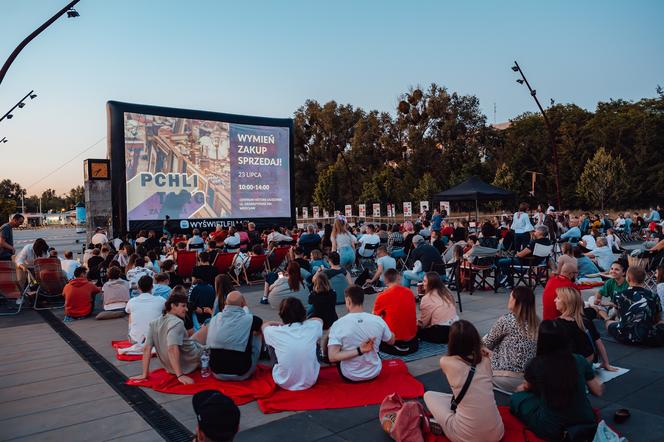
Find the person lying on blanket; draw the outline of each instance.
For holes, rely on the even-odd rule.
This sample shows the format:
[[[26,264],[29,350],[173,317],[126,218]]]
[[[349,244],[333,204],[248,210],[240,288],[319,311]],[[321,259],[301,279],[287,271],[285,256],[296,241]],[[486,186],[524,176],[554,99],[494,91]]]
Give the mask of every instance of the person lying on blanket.
[[[178,381],[183,384],[191,384],[195,381],[186,375],[196,370],[200,364],[200,359],[207,336],[207,327],[203,325],[197,333],[189,337],[183,321],[187,312],[187,296],[179,293],[172,293],[165,303],[165,308],[162,316],[150,322],[145,341],[142,365],[143,369],[141,374],[130,378],[136,380],[143,380],[148,378],[152,347],[156,349],[157,356],[164,369],[177,377]]]
[[[345,303],[348,313],[333,323],[330,329],[328,344],[328,355],[330,362],[338,362],[337,367],[342,378],[349,382],[359,382],[371,380],[380,375],[382,364],[377,352],[382,342],[393,346],[395,338],[384,320],[379,316],[364,312],[363,306],[364,298],[364,291],[360,286],[352,285],[344,290]]]

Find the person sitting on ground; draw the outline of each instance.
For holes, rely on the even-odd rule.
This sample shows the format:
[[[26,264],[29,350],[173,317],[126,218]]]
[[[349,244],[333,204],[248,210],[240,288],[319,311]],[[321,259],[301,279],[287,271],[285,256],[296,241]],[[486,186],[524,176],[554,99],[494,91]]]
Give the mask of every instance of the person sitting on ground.
[[[212,442],[217,441],[232,442],[239,430],[240,416],[240,411],[238,407],[231,398],[216,390],[204,390],[194,394],[192,400],[193,408],[197,419],[197,423],[194,440],[198,442]]]
[[[219,273],[219,270],[215,267],[211,265],[209,257],[209,252],[204,251],[198,254],[198,265],[194,266],[192,273],[192,276],[204,281],[210,285],[214,284],[214,280]]]
[[[271,359],[276,362],[273,367],[272,374],[275,383],[284,389],[292,391],[308,389],[316,383],[320,368],[316,353],[316,346],[322,335],[323,320],[316,318],[306,319],[306,311],[304,305],[298,298],[288,297],[280,301],[279,310],[279,316],[284,323],[272,321],[265,322],[262,326],[263,337]]]
[[[608,246],[606,238],[601,237],[596,240],[596,246],[591,252],[585,253],[586,256],[596,262],[600,270],[604,271],[608,271],[611,265],[614,261],[615,257],[612,250]]]
[[[602,310],[609,314],[610,305],[614,305],[615,298],[617,294],[627,289],[629,286],[625,277],[625,264],[621,261],[614,261],[609,270],[610,277],[595,294],[589,297],[587,304],[590,307],[596,310]],[[591,315],[590,314],[589,319],[595,319],[595,316]]]
[[[101,251],[99,247],[95,247],[92,251],[92,254],[87,261],[86,267],[88,268],[88,279],[97,283],[99,282],[100,273],[99,272],[99,266],[104,262],[104,258],[101,255]]]
[[[420,346],[417,337],[417,309],[415,299],[411,290],[399,284],[399,275],[395,268],[385,271],[384,277],[387,288],[376,297],[372,313],[379,316],[385,321],[395,337],[395,344],[382,343],[379,348],[383,352],[395,355],[406,355],[416,352]]]
[[[556,289],[563,287],[575,287],[575,278],[578,273],[578,269],[575,263],[567,263],[562,266],[559,273],[550,277],[545,286],[542,295],[543,312],[542,317],[543,320],[553,320],[560,316],[561,312],[557,310],[555,302],[556,294]]]
[[[396,260],[388,254],[386,246],[381,245],[377,249],[377,257],[376,261],[377,267],[372,277],[364,282],[356,280],[356,284],[366,287],[373,286],[384,286],[384,276],[385,272],[391,269],[396,269]]]
[[[565,263],[569,263],[576,266],[577,264],[576,258],[574,256],[574,246],[570,243],[566,242],[561,244],[561,254],[557,260],[557,266],[555,274],[560,274],[562,267]]]
[[[523,383],[510,398],[510,411],[539,437],[548,440],[563,440],[564,431],[571,426],[586,425],[592,426],[595,422],[595,415],[586,393],[586,387],[596,396],[602,396],[603,388],[601,381],[596,377],[591,365],[584,357],[571,352],[565,330],[557,321],[544,320],[539,326],[536,357],[526,367]]]
[[[536,314],[535,297],[533,292],[529,287],[522,286],[512,289],[508,302],[509,313],[500,317],[483,338],[484,345],[491,351],[491,364],[493,372],[493,385],[500,390],[512,393],[524,380],[524,372],[527,365],[536,355],[537,332],[540,321]]]
[[[34,242],[23,247],[16,257],[15,262],[17,270],[17,274],[21,287],[25,287],[28,282],[28,273],[34,266],[34,260],[41,258],[46,258],[50,255],[48,253],[49,247],[45,240],[41,238],[37,238]]]
[[[306,233],[302,234],[297,241],[297,245],[303,249],[306,255],[310,254],[312,250],[316,249],[320,249],[321,239],[320,235],[315,231],[315,226],[312,224],[307,225],[307,229]]]
[[[577,278],[577,282],[600,282],[602,281],[601,277],[597,276],[588,276],[590,275],[597,275],[600,271],[596,264],[588,257],[584,255],[582,249],[578,246],[573,249],[573,254],[577,261],[578,273]]]
[[[208,312],[207,314],[208,309],[213,309],[216,296],[216,293],[214,287],[206,281],[194,276],[192,279],[192,285],[189,298],[190,305],[197,321],[199,325],[203,325],[211,316]]]
[[[614,301],[620,320],[610,320],[605,312],[598,311],[599,316],[605,319],[605,325],[609,334],[621,343],[629,344],[664,345],[664,321],[662,321],[662,307],[659,296],[644,287],[646,272],[640,267],[630,266],[627,271],[627,280],[629,288],[617,294]]]
[[[504,426],[498,410],[492,388],[492,375],[491,364],[488,352],[481,345],[481,339],[475,327],[465,319],[453,323],[450,329],[447,355],[440,358],[440,366],[452,390],[452,394],[428,391],[424,395],[424,402],[434,418],[430,421],[432,433],[445,435],[451,442],[473,441],[496,442],[502,439],[504,432]],[[470,377],[471,380],[464,394],[460,394]],[[453,410],[450,404],[454,401],[457,405]]]
[[[549,231],[546,226],[542,225],[534,228],[533,238],[526,247],[516,253],[515,257],[510,257],[500,258],[498,261],[499,278],[500,284],[509,288],[513,286],[513,276],[510,271],[511,265],[539,265],[546,259],[543,257],[537,257],[533,255],[538,244],[547,247],[551,247],[551,242],[549,238]]]
[[[385,322],[381,317],[364,312],[363,306],[364,298],[364,292],[362,288],[353,284],[344,291],[345,303],[348,313],[333,323],[330,329],[327,351],[330,362],[337,363],[337,367],[341,377],[348,382],[364,382],[375,378],[380,374],[382,367],[381,359],[378,354],[379,348],[382,343],[393,345],[395,341],[395,337]]]
[[[621,240],[619,236],[615,234],[615,228],[609,228],[606,233],[606,237],[607,245],[612,252],[613,253],[620,253],[622,244],[621,245]]]
[[[162,313],[166,300],[159,296],[154,296],[152,292],[153,286],[153,279],[148,276],[144,276],[139,279],[138,285],[140,293],[139,296],[130,299],[126,306],[125,310],[129,315],[128,325],[129,327],[129,337],[131,342],[135,344],[142,344],[145,340],[149,323],[153,320],[158,318]]]
[[[99,227],[98,226],[95,230],[95,234],[93,235],[91,239],[91,243],[94,245],[103,245],[108,243],[109,241],[107,236],[106,233],[103,228]]]
[[[320,267],[312,278],[313,284],[311,294],[309,295],[308,302],[312,308],[309,317],[315,317],[320,318],[323,322],[323,330],[327,331],[338,318],[335,307],[336,305],[336,293],[331,288],[329,280]],[[326,346],[322,345],[323,349]]]
[[[583,315],[584,302],[581,294],[577,289],[569,287],[564,287],[556,290],[556,296],[555,301],[557,310],[561,312],[561,315],[555,319],[566,330],[572,352],[582,356],[592,363],[601,358],[601,367],[609,371],[616,371],[618,370],[610,365],[606,349],[593,322]]]
[[[387,250],[390,256],[395,248],[403,247],[404,243],[404,238],[400,230],[400,225],[396,223],[392,226],[391,232],[389,234],[387,242]]]
[[[197,229],[193,229],[192,233],[192,237],[187,240],[186,246],[187,250],[203,250],[205,242],[203,238],[200,235],[200,231]]]
[[[442,257],[434,247],[426,242],[423,237],[419,235],[415,235],[412,239],[413,249],[410,254],[410,260],[414,263],[412,270],[407,270],[403,272],[401,283],[404,287],[410,287],[412,282],[419,282],[423,280],[425,272],[431,271],[434,264],[442,264]]]
[[[312,274],[312,270],[310,261],[305,258],[305,250],[301,247],[294,247],[289,249],[289,254],[291,254],[291,260],[297,262],[302,270],[306,270],[310,274]]]
[[[214,376],[219,380],[238,381],[248,379],[255,371],[260,352],[262,346],[261,329],[263,322],[261,318],[250,313],[243,295],[237,291],[232,291],[227,296],[223,307],[220,313],[213,316],[208,326],[207,339],[206,343],[210,350],[210,368]]]
[[[166,300],[170,295],[171,291],[169,273],[158,273],[154,278],[155,283],[153,287],[152,294],[155,296],[159,296]]]
[[[66,320],[75,319],[81,319],[91,315],[94,307],[95,295],[101,291],[99,287],[92,283],[87,278],[87,268],[81,266],[74,271],[74,278],[66,284],[63,290],[63,295],[65,300],[64,311]]]
[[[121,279],[121,269],[116,266],[111,266],[107,272],[108,280],[102,287],[103,299],[103,307],[104,311],[99,313],[96,317],[97,320],[110,319],[124,316],[126,306],[129,300],[129,294],[130,288],[129,283],[125,280]]]
[[[80,267],[79,261],[74,258],[73,252],[68,250],[64,252],[64,258],[61,262],[61,267],[65,274],[68,280],[74,279],[74,272],[76,268]]]
[[[156,274],[160,273],[160,269],[159,260],[157,256],[157,253],[153,250],[149,250],[145,258],[146,260],[146,267],[149,268]]]
[[[290,262],[284,275],[271,273],[267,275],[265,284],[264,295],[260,302],[263,304],[269,304],[273,309],[278,309],[281,304],[282,300],[288,297],[294,297],[300,300],[303,304],[307,303],[309,294],[304,282],[299,264],[296,262]]]
[[[329,263],[325,260],[321,251],[317,249],[311,250],[311,260],[310,262],[311,272],[315,273],[319,268],[325,269],[329,269],[330,267]]]
[[[571,218],[569,221],[569,229],[559,237],[561,242],[567,242],[575,244],[578,243],[581,238],[582,234],[579,226],[579,222],[580,222],[578,218]]]
[[[172,259],[168,259],[161,263],[161,271],[169,276],[169,286],[172,290],[172,288],[178,285],[182,285],[184,280],[180,277],[175,270],[175,263]]]
[[[446,248],[446,242],[444,238],[448,238],[446,237],[442,237],[439,230],[432,230],[432,232],[430,242],[433,247],[442,255],[444,252]]]
[[[154,272],[151,270],[145,267],[145,260],[141,257],[137,257],[134,261],[134,266],[126,272],[126,279],[131,283],[132,294],[134,294],[137,289],[137,284],[139,279],[144,276],[154,277]]]
[[[596,247],[596,239],[599,235],[598,229],[592,228],[590,233],[582,236],[580,242],[579,240],[579,245],[585,248],[585,251],[593,251]]]
[[[163,368],[169,373],[175,375],[178,381],[183,384],[194,384],[193,379],[186,375],[194,371],[199,367],[201,355],[203,351],[207,336],[207,327],[203,327],[193,336],[189,337],[183,321],[187,312],[187,295],[174,291],[165,303],[163,314],[149,323],[144,346],[142,365],[142,374],[130,378],[134,380],[143,380],[148,379],[152,348],[156,350],[157,356]]]
[[[436,343],[447,343],[451,324],[459,319],[456,309],[454,298],[451,293],[441,280],[440,275],[436,272],[427,272],[424,277],[423,285],[425,293],[420,302],[420,318],[418,321],[418,338],[425,341]]]

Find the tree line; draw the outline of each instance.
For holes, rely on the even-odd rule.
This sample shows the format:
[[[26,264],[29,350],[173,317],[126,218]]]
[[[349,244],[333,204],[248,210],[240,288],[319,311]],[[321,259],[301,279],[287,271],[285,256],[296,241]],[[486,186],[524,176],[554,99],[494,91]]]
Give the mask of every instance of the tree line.
[[[52,212],[60,212],[63,210],[71,210],[80,202],[84,202],[84,190],[83,186],[79,185],[73,188],[68,192],[62,195],[57,195],[56,191],[52,189],[47,189],[39,195],[33,195],[27,196],[27,191],[19,184],[7,179],[0,180],[0,224],[4,223],[11,214],[22,211],[21,200],[23,196],[25,207],[25,211],[29,213],[35,213],[39,211],[41,197],[41,209],[43,213]]]
[[[295,203],[298,207],[315,205],[330,210],[343,210],[344,204],[397,203],[408,201],[431,200],[433,195],[476,175],[488,182],[515,192],[519,200],[544,203],[556,201],[554,166],[548,133],[541,114],[527,112],[512,119],[507,129],[499,130],[488,124],[475,96],[458,94],[432,83],[427,89],[413,88],[401,95],[394,116],[386,112],[367,111],[349,104],[341,105],[333,101],[323,104],[308,99],[295,113]],[[561,196],[564,208],[589,209],[646,207],[664,198],[664,155],[660,152],[664,144],[664,91],[658,86],[655,97],[637,101],[613,100],[598,103],[594,113],[572,104],[556,104],[546,110],[554,131],[559,160]],[[532,181],[533,171],[537,175],[534,187]]]

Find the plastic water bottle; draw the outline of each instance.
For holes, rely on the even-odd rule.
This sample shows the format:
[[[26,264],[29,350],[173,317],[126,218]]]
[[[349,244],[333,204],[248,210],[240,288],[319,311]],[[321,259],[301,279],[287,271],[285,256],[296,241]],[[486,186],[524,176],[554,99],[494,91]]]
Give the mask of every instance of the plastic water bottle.
[[[200,364],[201,362],[201,376],[202,378],[206,378],[210,376],[210,371],[209,364],[210,358],[208,349],[206,348],[201,355]]]

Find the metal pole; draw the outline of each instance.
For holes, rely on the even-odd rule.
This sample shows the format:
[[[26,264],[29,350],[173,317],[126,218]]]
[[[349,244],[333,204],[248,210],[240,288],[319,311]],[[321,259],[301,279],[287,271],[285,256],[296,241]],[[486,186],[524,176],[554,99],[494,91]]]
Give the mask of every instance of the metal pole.
[[[514,61],[515,66],[529,90],[531,95],[534,99],[542,115],[547,128],[553,156],[554,166],[554,170],[558,210],[562,210],[562,205],[561,201],[560,188],[559,167],[557,149],[555,142],[555,136],[550,122],[536,95],[536,91],[532,89],[522,70],[516,61]]]
[[[1,84],[9,68],[22,49],[31,41],[48,27],[60,17],[75,6],[80,0],[73,0],[33,32],[24,39],[15,49],[10,55],[0,70],[0,84]]]

